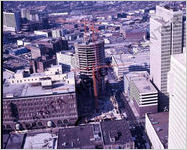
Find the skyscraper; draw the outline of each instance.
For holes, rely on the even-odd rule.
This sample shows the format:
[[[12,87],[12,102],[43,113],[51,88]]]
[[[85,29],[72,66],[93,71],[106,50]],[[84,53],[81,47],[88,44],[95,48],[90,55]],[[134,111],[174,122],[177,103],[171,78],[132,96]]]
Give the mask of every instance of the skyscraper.
[[[156,6],[156,13],[151,16],[150,21],[150,72],[151,78],[153,82],[156,86],[159,91],[159,110],[163,110],[164,108],[168,108],[169,104],[169,99],[168,97],[169,95],[167,91],[167,74],[170,69],[170,60],[171,54],[177,54],[182,52],[182,11],[176,9],[168,6]]]
[[[168,141],[169,139],[168,148],[171,149],[186,149],[186,140],[187,142],[186,135],[186,87],[186,53],[181,53],[183,54],[179,54],[173,55],[171,57],[171,69],[168,74],[168,91],[170,96],[170,100],[169,109],[170,107],[169,116],[169,132]]]
[[[95,84],[98,93],[101,93],[99,94],[100,96],[102,92],[103,94],[104,86],[104,77],[102,76],[104,73],[104,72],[103,68],[101,68],[104,64],[105,55],[104,48],[104,41],[102,40],[93,41],[89,40],[87,42],[77,43],[75,45],[75,49],[76,57],[77,67],[79,71],[80,75],[85,75],[89,78],[93,79],[93,84],[96,83],[96,86]],[[94,75],[95,77],[95,78],[93,77]]]
[[[80,74],[89,75],[87,76],[92,76],[92,69],[94,66],[96,71],[97,70],[99,69],[96,67],[104,65],[105,54],[104,51],[104,41],[102,40],[97,40],[99,41],[83,43],[79,43],[75,44],[75,48],[77,59],[77,66],[80,70]]]
[[[184,21],[183,26],[183,47],[186,47],[186,21]]]
[[[11,12],[3,12],[3,27],[5,32],[5,30],[12,31],[20,31],[20,13],[18,12],[13,13]]]
[[[21,17],[22,19],[27,18],[27,12],[30,10],[23,8],[21,10]]]

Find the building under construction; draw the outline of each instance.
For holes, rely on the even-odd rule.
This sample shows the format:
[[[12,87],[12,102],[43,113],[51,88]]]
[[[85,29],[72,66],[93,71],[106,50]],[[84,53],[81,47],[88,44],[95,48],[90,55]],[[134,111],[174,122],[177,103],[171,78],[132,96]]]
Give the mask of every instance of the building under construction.
[[[76,59],[77,69],[80,76],[81,77],[91,79],[93,84],[89,84],[91,85],[90,90],[94,92],[94,96],[96,97],[102,95],[104,92],[104,80],[105,72],[104,68],[105,64],[105,56],[104,45],[104,41],[100,39],[96,40],[89,40],[82,42],[76,43],[75,46]]]

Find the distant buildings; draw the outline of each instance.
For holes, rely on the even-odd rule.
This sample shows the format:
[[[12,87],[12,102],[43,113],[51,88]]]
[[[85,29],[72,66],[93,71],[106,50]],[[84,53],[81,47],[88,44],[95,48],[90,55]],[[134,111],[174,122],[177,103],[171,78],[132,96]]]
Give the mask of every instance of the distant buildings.
[[[144,117],[145,113],[156,113],[158,108],[158,92],[155,88],[150,81],[148,73],[145,71],[140,71],[136,72],[131,72],[124,75],[124,87],[126,92],[130,98],[131,101],[134,105],[140,117]]]
[[[58,38],[62,36],[62,33],[60,29],[53,29],[52,32],[52,37],[54,38]]]
[[[123,74],[126,73],[130,72],[131,71],[148,71],[149,69],[149,53],[145,52],[147,53],[143,53],[135,55],[135,56],[131,54],[126,54],[112,55],[112,64],[114,71],[114,72],[118,79],[121,78],[123,78]]]
[[[39,17],[38,12],[37,14],[34,10],[30,10],[28,9],[22,8],[21,11],[21,18],[24,19],[31,21],[39,21]]]
[[[171,55],[171,69],[168,74],[168,91],[170,96],[169,113],[169,143],[168,148],[171,149],[185,149],[186,147],[186,99],[186,52],[185,53],[179,54]],[[186,51],[185,49],[184,47],[184,51]]]
[[[38,35],[42,35],[48,37],[52,37],[52,33],[51,30],[38,30],[40,31],[37,30],[33,32],[35,33],[34,34]]]
[[[56,52],[62,51],[63,50],[67,50],[68,48],[68,42],[66,40],[62,40],[62,38],[54,39],[48,38],[46,38],[44,39],[37,40],[32,42],[34,43],[26,46],[26,47],[31,50],[31,58],[32,56],[31,62],[31,66],[32,70],[34,73],[38,72],[42,72],[52,64],[55,65],[56,63]]]
[[[175,54],[183,52],[182,51],[182,14],[183,16],[182,11],[166,6],[156,6],[156,13],[151,16],[150,21],[150,72],[151,78],[154,84],[155,84],[159,91],[159,110],[164,110],[162,109],[166,108],[168,109],[169,103],[169,101],[167,89],[167,84],[168,80],[167,78],[167,74],[170,69],[170,62],[171,54]]]
[[[6,31],[13,31],[15,32],[20,31],[21,20],[20,19],[20,13],[16,12],[15,13],[9,12],[3,12],[3,30]]]
[[[146,39],[147,35],[146,31],[141,29],[121,29],[122,31],[120,32],[122,32],[126,42],[127,41],[134,43],[132,42],[138,42],[142,41]],[[126,31],[123,31],[124,30]]]
[[[150,140],[152,147],[150,148],[155,149],[168,149],[168,128],[169,116],[169,112],[159,112],[161,113],[150,114],[146,114],[145,117],[145,126],[146,132]]]
[[[24,47],[22,47],[15,49],[11,49],[9,52],[10,54],[18,56],[17,55],[25,54],[23,53],[28,53],[30,51],[28,49]]]
[[[75,88],[75,84],[74,73],[62,74],[61,66],[53,66],[43,73],[30,74],[28,71],[22,71],[24,70],[19,71],[15,74],[13,78],[8,79],[8,81],[4,84],[3,89],[3,130],[9,131],[16,130],[21,130],[28,129],[26,130],[35,129],[39,129],[48,127],[74,125],[78,117],[77,110]]]
[[[60,65],[62,65],[63,71],[64,72],[68,72],[72,69],[76,68],[75,59],[75,57],[73,53],[72,52],[64,51],[59,51],[61,52],[57,52],[56,55],[57,64]]]
[[[30,62],[30,68],[31,72],[36,73],[41,73],[43,72],[52,65],[56,65],[56,60],[55,56],[49,57],[51,56],[41,56],[43,57],[38,57],[35,59],[31,59]]]

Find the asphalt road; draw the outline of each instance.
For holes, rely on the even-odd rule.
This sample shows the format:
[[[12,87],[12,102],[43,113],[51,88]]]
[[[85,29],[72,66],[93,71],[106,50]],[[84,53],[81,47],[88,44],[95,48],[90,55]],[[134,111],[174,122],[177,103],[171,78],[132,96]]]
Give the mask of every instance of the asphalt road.
[[[115,98],[119,106],[120,112],[122,115],[125,112],[127,115],[127,119],[126,119],[130,127],[130,129],[131,133],[134,138],[135,146],[135,148],[141,149],[145,149],[146,147],[146,143],[149,143],[150,146],[150,144],[149,140],[145,132],[145,126],[143,122],[146,120],[144,119],[139,119],[135,117],[133,112],[127,100],[123,94],[121,90],[122,89],[115,89],[115,88],[112,90],[116,92],[114,92]],[[112,71],[108,71],[108,75],[109,79],[117,81],[115,77],[112,73]]]

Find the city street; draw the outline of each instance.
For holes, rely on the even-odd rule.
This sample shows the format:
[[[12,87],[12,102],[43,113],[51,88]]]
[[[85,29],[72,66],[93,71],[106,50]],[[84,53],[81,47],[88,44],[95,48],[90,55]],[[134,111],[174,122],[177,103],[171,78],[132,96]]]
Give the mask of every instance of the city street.
[[[115,100],[118,104],[119,108],[119,111],[122,117],[125,112],[126,116],[127,117],[125,117],[129,125],[131,133],[135,142],[135,147],[138,148],[142,149],[146,148],[146,143],[149,143],[150,143],[148,138],[145,132],[145,119],[143,118],[136,118],[130,106],[128,101],[125,97],[123,93],[123,90],[122,92],[119,85],[119,89],[112,89],[110,90],[115,91],[114,94]],[[111,70],[109,72],[108,70],[108,75],[111,80],[117,81],[114,74],[113,74]],[[151,144],[147,144],[149,145]]]

